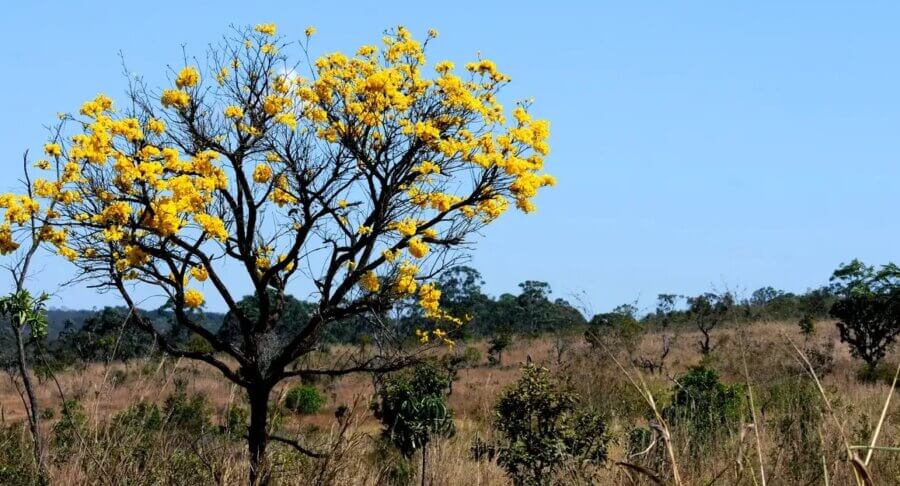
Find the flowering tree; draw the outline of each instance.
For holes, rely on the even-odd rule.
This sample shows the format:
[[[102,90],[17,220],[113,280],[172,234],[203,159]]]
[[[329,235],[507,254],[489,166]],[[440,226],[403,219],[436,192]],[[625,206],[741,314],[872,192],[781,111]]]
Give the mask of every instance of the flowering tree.
[[[296,362],[316,349],[325,328],[347,318],[382,315],[399,300],[416,295],[429,323],[417,332],[421,341],[452,343],[449,333],[463,321],[440,308],[440,291],[432,280],[474,232],[498,218],[512,202],[523,212],[533,211],[532,197],[555,179],[541,172],[548,146],[549,122],[531,119],[527,103],[518,103],[509,122],[495,95],[509,80],[489,59],[465,64],[466,75],[458,76],[452,62],[440,61],[428,76],[424,51],[434,32],[421,44],[403,26],[387,32],[380,47],[364,45],[352,56],[332,53],[309,63],[291,63],[283,53],[290,47],[271,23],[237,30],[208,52],[204,65],[185,59],[186,66],[172,74],[174,86],[157,93],[139,80],[131,81],[127,103],[119,106],[102,94],[83,104],[78,115],[61,115],[60,133],[44,146],[47,157],[34,164],[48,175],[33,181],[32,196],[4,195],[5,222],[0,227],[0,251],[16,249],[16,225],[36,216],[41,222],[40,239],[76,266],[81,276],[104,290],[115,290],[135,309],[135,292],[149,288],[171,299],[175,323],[207,340],[214,352],[184,350],[158,333],[146,318],[137,321],[167,353],[206,362],[247,391],[250,407],[248,438],[252,483],[262,482],[267,435],[267,407],[272,387],[288,377],[306,374],[342,374],[393,369],[409,362],[397,356],[372,356],[325,368],[297,367]],[[239,323],[240,340],[222,340],[192,319],[190,310],[204,304],[206,292],[215,292]],[[278,328],[290,282],[309,284],[315,310],[308,321],[288,333]],[[233,295],[234,283],[223,278],[223,268],[240,269],[242,283],[252,289],[259,311],[249,315]],[[312,27],[299,47],[306,53]]]

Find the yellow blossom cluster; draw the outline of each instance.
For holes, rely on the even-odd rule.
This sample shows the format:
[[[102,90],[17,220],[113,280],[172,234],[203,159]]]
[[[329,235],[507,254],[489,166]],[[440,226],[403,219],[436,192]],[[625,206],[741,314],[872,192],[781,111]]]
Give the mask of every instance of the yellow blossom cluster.
[[[376,268],[359,253],[342,260],[360,288],[370,293],[385,292],[394,297],[416,296],[427,317],[461,323],[440,309],[440,290],[421,275],[414,259],[424,259],[461,239],[455,233],[493,221],[513,204],[525,213],[535,210],[533,200],[541,188],[555,184],[555,179],[544,172],[544,159],[549,153],[550,122],[532,117],[529,103],[517,104],[508,120],[497,94],[510,79],[492,60],[479,58],[457,73],[455,63],[442,60],[427,70],[425,46],[401,25],[387,34],[379,45],[363,45],[352,55],[335,52],[315,59],[309,79],[262,66],[278,54],[277,25],[265,23],[247,29],[243,44],[208,73],[187,65],[174,74],[173,86],[162,90],[156,106],[139,113],[117,112],[111,99],[101,93],[81,106],[78,134],[48,142],[36,167],[47,172],[33,180],[32,195],[47,201],[40,237],[68,259],[108,258],[122,275],[146,270],[161,245],[197,237],[197,245],[214,240],[224,243],[239,235],[239,217],[227,214],[228,207],[252,207],[262,215],[275,210],[299,226],[301,215],[329,215],[340,236],[353,244],[335,246],[342,250],[368,246],[384,268]],[[0,254],[16,250],[12,224],[26,224],[42,205],[26,196],[0,195]],[[248,269],[261,275],[272,267],[277,252],[267,246],[249,253]],[[183,271],[199,282],[207,280],[213,270],[189,259]],[[309,195],[330,174],[342,179],[341,189]],[[349,168],[332,171],[304,165],[309,158],[326,168],[344,157],[352,158]],[[183,293],[186,307],[203,306],[204,295],[190,288]],[[371,193],[376,185],[391,185],[384,202],[362,189],[365,180]],[[419,336],[451,343],[444,332],[435,328]],[[298,157],[297,148],[308,138],[312,153]],[[218,85],[199,87],[203,78],[216,80]],[[366,214],[376,206],[385,209],[381,215]],[[309,38],[316,30],[309,26],[304,34]],[[246,190],[248,179],[259,185]],[[228,175],[238,177],[231,186]],[[240,187],[240,196],[230,193]]]
[[[381,287],[379,279],[377,275],[374,271],[368,271],[362,275],[359,281],[361,287],[370,292],[374,293],[379,291]]]
[[[199,291],[195,289],[187,289],[184,293],[184,305],[189,308],[198,308],[204,304],[205,298],[203,294]]]

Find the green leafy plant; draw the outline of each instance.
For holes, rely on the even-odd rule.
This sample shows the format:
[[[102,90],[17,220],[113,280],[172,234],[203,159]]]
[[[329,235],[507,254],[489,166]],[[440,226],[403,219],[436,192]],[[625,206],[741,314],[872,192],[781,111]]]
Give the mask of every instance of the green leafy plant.
[[[725,433],[736,426],[746,414],[746,404],[742,386],[737,384],[729,385],[723,384],[714,370],[703,367],[695,367],[679,378],[673,389],[673,396],[671,404],[663,409],[663,416],[670,425],[684,427],[690,435],[692,445],[698,447],[707,444],[721,433]]]
[[[287,409],[303,415],[309,415],[317,413],[324,404],[326,400],[315,387],[307,385],[299,385],[290,389],[286,395],[284,400],[284,404]]]
[[[853,261],[836,269],[831,278],[833,290],[840,297],[831,307],[830,314],[836,319],[841,341],[847,343],[852,355],[865,361],[868,371],[872,372],[891,347],[900,331],[900,267],[892,263],[883,266],[878,270],[858,260]]]
[[[499,464],[504,467],[515,484],[524,485],[547,484],[565,463],[592,464],[598,465],[606,461],[608,437],[606,425],[602,417],[592,411],[579,408],[577,396],[562,389],[551,380],[548,369],[529,364],[523,368],[523,375],[513,386],[504,392],[495,407],[496,417],[494,427],[501,437],[495,449]]]
[[[423,485],[427,464],[427,445],[435,437],[450,436],[455,433],[452,411],[447,404],[447,396],[451,382],[450,375],[435,362],[422,362],[409,372],[398,374],[388,378],[378,392],[378,398],[373,407],[375,415],[383,424],[382,436],[393,444],[408,461],[418,449],[422,451],[422,477]]]

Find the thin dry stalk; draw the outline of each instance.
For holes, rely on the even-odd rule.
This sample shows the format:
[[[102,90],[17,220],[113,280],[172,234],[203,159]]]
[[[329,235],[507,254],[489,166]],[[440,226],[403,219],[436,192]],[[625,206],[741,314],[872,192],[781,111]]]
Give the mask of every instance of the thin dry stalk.
[[[746,360],[744,336],[741,332],[741,355],[744,373],[746,382],[751,414],[753,421],[753,429],[755,438],[757,455],[760,469],[760,478],[762,486],[766,486],[766,479],[760,432],[760,423],[757,417],[752,386],[751,385],[749,373]]]
[[[887,414],[892,397],[898,380],[898,376],[900,376],[900,364],[899,362],[894,376],[891,387],[886,398],[879,421],[874,431],[866,457],[863,463],[867,467],[875,449],[877,441]]]
[[[845,447],[848,459],[851,463],[855,478],[858,485],[865,484],[870,484],[871,479],[865,465],[860,461],[847,440],[843,425],[838,418],[826,393],[812,365],[806,356],[794,343],[789,337],[782,333],[783,338],[790,344],[805,364],[817,387],[823,399],[830,417],[831,417],[837,426],[842,441]]]
[[[640,384],[635,380],[614,355],[601,341],[600,344],[613,361],[628,380],[632,386],[636,388],[650,407],[655,417],[668,454],[671,466],[673,481],[676,486],[681,486],[681,481],[674,449],[671,442],[671,435],[667,424],[659,411],[654,398],[651,392],[641,376],[640,372],[636,371]]]

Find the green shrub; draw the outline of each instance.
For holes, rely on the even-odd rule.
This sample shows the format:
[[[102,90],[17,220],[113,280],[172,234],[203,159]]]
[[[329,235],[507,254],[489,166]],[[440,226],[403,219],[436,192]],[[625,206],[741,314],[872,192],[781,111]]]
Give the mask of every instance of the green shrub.
[[[210,425],[212,411],[205,396],[199,393],[187,394],[184,381],[176,380],[176,390],[165,401],[162,412],[166,426],[181,432],[197,435],[208,429]]]
[[[79,436],[83,435],[86,426],[87,420],[86,416],[80,403],[75,400],[67,400],[62,403],[61,408],[60,420],[52,427],[52,438],[51,443],[56,451],[58,460],[61,460],[70,455],[71,451],[79,444]]]
[[[672,425],[684,427],[690,435],[692,446],[699,446],[735,427],[748,412],[742,385],[724,385],[714,370],[703,367],[695,367],[679,378],[673,389],[674,395],[671,404],[663,410],[664,418]]]
[[[435,363],[426,362],[418,365],[409,373],[402,373],[390,377],[378,392],[378,400],[373,406],[375,415],[383,424],[383,437],[391,441],[398,450],[408,459],[419,449],[423,449],[434,436],[451,436],[455,430],[452,418],[452,412],[447,404],[446,397],[451,381],[450,376]]]
[[[317,413],[324,404],[326,400],[316,388],[308,385],[299,385],[290,389],[286,395],[284,401],[284,405],[287,409],[303,415],[309,415]]]
[[[38,478],[30,443],[22,433],[21,425],[12,425],[0,427],[0,474],[0,484],[20,484],[24,485],[31,484],[37,484]]]
[[[813,317],[809,314],[805,314],[798,322],[801,334],[808,338],[814,335],[816,331],[815,322]]]
[[[598,465],[606,461],[608,436],[604,419],[594,411],[577,408],[578,397],[572,393],[562,389],[550,378],[548,370],[529,364],[523,368],[523,375],[513,386],[504,392],[495,407],[496,419],[494,426],[501,438],[496,447],[498,463],[504,467],[515,484],[526,485],[547,484],[564,465],[581,466]]]
[[[115,429],[132,431],[144,434],[148,433],[155,432],[161,429],[163,420],[161,412],[157,405],[145,401],[141,401],[132,405],[123,411],[117,414],[113,419],[112,424]]]
[[[247,432],[247,428],[249,413],[246,407],[235,405],[230,405],[226,411],[224,418],[224,423],[222,427],[222,432],[228,436],[235,439],[239,439],[245,436]]]

